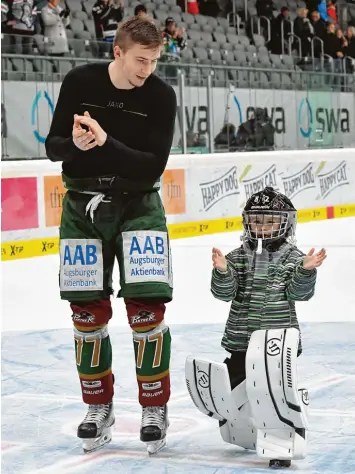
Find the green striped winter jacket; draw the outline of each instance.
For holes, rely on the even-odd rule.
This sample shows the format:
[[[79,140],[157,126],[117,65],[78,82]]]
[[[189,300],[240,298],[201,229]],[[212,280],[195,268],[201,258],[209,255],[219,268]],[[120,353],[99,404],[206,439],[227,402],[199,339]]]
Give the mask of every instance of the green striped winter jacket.
[[[304,254],[292,244],[286,243],[276,252],[268,252],[264,250],[260,256],[241,247],[229,253],[226,257],[228,264],[225,274],[216,269],[212,270],[211,292],[216,298],[225,301],[232,301],[229,315],[222,340],[222,346],[228,351],[246,351],[251,333],[256,330],[263,329],[294,327],[299,328],[295,307],[295,301],[306,301],[313,297],[317,274],[316,270],[307,270],[302,267]],[[302,350],[300,339],[299,354]]]

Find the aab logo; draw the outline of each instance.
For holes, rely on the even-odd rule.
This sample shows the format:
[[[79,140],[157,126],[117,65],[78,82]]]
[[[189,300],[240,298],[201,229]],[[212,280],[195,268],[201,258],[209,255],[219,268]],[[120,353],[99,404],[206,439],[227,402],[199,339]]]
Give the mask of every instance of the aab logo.
[[[249,172],[252,167],[247,167],[243,173],[240,179],[244,186],[245,193],[247,201],[253,194],[265,189],[265,187],[270,186],[277,190],[277,186],[276,165],[273,165],[261,174],[253,178],[245,179],[245,177]]]
[[[340,162],[340,164],[330,171],[326,173],[320,174],[317,176],[319,181],[320,193],[317,199],[324,199],[332,193],[336,189],[341,186],[349,185],[348,175],[347,170],[347,165],[346,161]]]
[[[216,203],[225,198],[230,196],[239,194],[239,187],[237,173],[237,169],[234,165],[227,173],[212,181],[203,183],[200,184],[200,188],[202,197],[203,207],[202,211],[207,211],[213,207]]]
[[[293,174],[288,176],[281,176],[284,190],[284,194],[290,199],[294,198],[295,196],[304,191],[309,189],[316,188],[316,181],[312,163],[308,163],[304,168]]]

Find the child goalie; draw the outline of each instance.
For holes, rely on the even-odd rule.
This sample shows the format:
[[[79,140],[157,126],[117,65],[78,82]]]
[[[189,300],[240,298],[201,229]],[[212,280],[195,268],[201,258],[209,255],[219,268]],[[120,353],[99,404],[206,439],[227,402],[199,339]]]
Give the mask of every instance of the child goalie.
[[[222,347],[231,355],[223,361],[227,367],[232,391],[249,377],[246,367],[246,356],[251,336],[255,331],[294,328],[299,329],[295,306],[295,301],[308,301],[313,295],[315,290],[317,267],[321,266],[326,256],[326,252],[323,248],[317,253],[313,247],[306,256],[294,244],[297,211],[288,198],[269,186],[261,191],[253,194],[246,204],[243,213],[243,224],[242,245],[224,256],[220,249],[213,248],[212,253],[213,269],[212,273],[211,290],[214,297],[223,301],[232,301],[231,306],[222,341]],[[270,460],[272,453],[268,458],[270,467],[275,468],[290,467],[291,460],[280,456]],[[218,407],[215,395],[219,389],[214,390],[212,384],[211,365],[209,366],[211,403],[209,407]],[[300,333],[293,332],[296,337],[294,346],[296,360],[302,351]],[[201,411],[208,414],[206,410],[205,395],[189,392],[194,401],[199,400],[204,404]],[[264,351],[259,359],[262,369],[256,379],[256,386],[265,375]],[[192,377],[187,376],[188,387]],[[226,420],[222,420],[220,419],[220,428]],[[195,361],[194,366],[199,363]]]

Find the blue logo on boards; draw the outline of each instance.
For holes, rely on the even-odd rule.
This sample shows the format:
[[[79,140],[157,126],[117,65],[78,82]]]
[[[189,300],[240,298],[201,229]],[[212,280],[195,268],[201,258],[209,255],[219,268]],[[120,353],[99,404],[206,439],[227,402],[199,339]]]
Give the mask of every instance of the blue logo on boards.
[[[32,105],[31,118],[31,123],[34,135],[38,142],[45,144],[46,137],[41,135],[39,131],[38,114],[38,109],[39,103],[42,98],[43,93],[44,100],[47,102],[49,111],[52,118],[54,111],[54,105],[52,100],[47,92],[48,91],[39,91],[36,95]]]
[[[129,252],[129,255],[132,255],[133,253],[144,254],[148,252],[155,254],[164,255],[164,242],[163,238],[159,237],[152,238],[148,236],[145,238],[143,250],[140,246],[137,237],[133,237],[132,240]]]
[[[67,244],[64,249],[63,265],[75,265],[79,264],[84,265],[92,265],[96,264],[98,259],[97,256],[97,247],[94,245],[86,245],[84,246],[80,245],[76,245],[73,254],[71,254],[71,247]]]
[[[309,98],[305,98],[301,100],[300,105],[298,111],[298,119],[299,129],[302,136],[306,138],[309,138],[312,132],[313,120],[313,113],[312,108],[308,99]]]
[[[240,103],[236,96],[234,94],[233,99],[235,104],[237,108],[237,111],[239,115],[239,124],[241,124],[243,123],[243,119],[242,110]]]

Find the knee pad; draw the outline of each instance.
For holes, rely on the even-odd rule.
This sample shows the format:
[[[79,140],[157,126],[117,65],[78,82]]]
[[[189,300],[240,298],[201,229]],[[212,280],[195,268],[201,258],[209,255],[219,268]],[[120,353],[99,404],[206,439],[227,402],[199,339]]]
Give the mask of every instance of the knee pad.
[[[107,300],[98,300],[96,301],[79,303],[75,302],[71,303],[70,306],[73,312],[72,319],[74,327],[80,331],[93,331],[98,330],[106,325],[112,317],[112,309],[111,302],[108,298]]]
[[[306,456],[307,433],[308,429],[307,408],[309,402],[307,389],[298,388],[297,371],[297,356],[299,341],[299,331],[293,327],[286,329],[260,330],[254,332],[251,336],[246,357],[246,390],[255,426],[257,430],[257,454],[263,459],[302,459]]]
[[[133,300],[125,299],[128,321],[133,331],[138,332],[146,332],[152,330],[164,321],[165,308],[165,304],[154,300]]]

